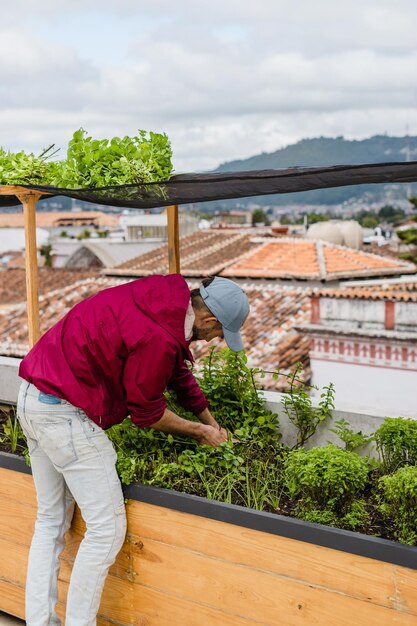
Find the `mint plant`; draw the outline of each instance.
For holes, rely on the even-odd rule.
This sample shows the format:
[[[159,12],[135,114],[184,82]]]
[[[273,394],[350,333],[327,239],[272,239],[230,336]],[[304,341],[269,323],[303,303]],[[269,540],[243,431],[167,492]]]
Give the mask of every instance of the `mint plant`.
[[[394,520],[398,529],[396,532],[397,538],[404,543],[415,545],[417,541],[417,466],[406,466],[400,468],[392,475],[382,477],[379,482],[379,487],[381,491],[381,502],[380,509],[384,515]]]
[[[417,465],[417,420],[399,417],[397,418],[386,418],[382,424],[375,432],[375,439],[385,473],[391,473],[405,465]]]
[[[284,411],[297,430],[297,438],[296,447],[301,447],[314,435],[320,423],[331,417],[332,411],[334,408],[334,385],[331,383],[323,388],[318,407],[314,408],[312,399],[305,389],[305,383],[296,386],[296,379],[303,367],[302,363],[298,363],[293,373],[288,378],[290,389],[289,393],[282,395],[282,402]]]
[[[304,519],[316,522],[320,519],[325,519],[333,525],[339,522],[343,525],[343,521],[349,525],[349,515],[358,514],[358,505],[352,508],[354,502],[367,483],[369,469],[366,460],[351,452],[345,451],[333,444],[329,444],[323,447],[317,447],[307,450],[301,448],[290,451],[285,463],[284,480],[290,496],[298,501],[296,509],[297,514]],[[362,523],[365,518],[365,513],[362,509]]]
[[[345,445],[345,449],[348,451],[354,451],[362,447],[374,439],[374,435],[365,435],[360,431],[356,432],[351,429],[348,421],[343,418],[339,420],[335,421],[335,427],[329,430],[338,436]]]
[[[213,413],[222,425],[233,432],[235,437],[243,440],[256,437],[259,442],[278,441],[280,434],[278,429],[277,416],[271,411],[265,408],[265,402],[259,394],[256,387],[256,376],[262,371],[257,368],[249,368],[247,364],[247,356],[242,352],[238,354],[226,348],[217,352],[212,349],[207,357],[203,358],[203,369],[200,377],[198,377],[200,385],[208,400]]]

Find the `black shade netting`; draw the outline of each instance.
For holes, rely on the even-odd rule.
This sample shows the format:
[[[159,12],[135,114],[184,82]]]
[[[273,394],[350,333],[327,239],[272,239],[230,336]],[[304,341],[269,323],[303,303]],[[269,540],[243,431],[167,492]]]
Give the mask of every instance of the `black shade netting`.
[[[144,209],[177,204],[183,204],[266,195],[290,193],[335,187],[377,183],[408,183],[417,181],[417,161],[355,165],[342,165],[326,167],[294,167],[278,170],[262,170],[222,173],[196,174],[186,174],[174,176],[168,181],[156,183],[149,183],[97,188],[69,189],[58,188],[49,186],[25,185],[26,188],[103,205]],[[12,206],[20,203],[15,196],[0,196],[0,207]]]

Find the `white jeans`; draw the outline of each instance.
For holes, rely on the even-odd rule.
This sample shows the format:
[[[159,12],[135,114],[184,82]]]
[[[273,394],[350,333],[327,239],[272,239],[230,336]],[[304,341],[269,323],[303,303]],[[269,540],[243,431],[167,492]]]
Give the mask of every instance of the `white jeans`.
[[[126,534],[126,520],[123,493],[115,467],[116,454],[110,441],[104,431],[90,420],[83,411],[64,401],[40,393],[36,387],[24,381],[20,388],[17,408],[18,418],[27,438],[33,476],[37,494],[38,513],[29,555],[26,589],[26,623],[30,626],[60,625],[60,620],[56,613],[59,556],[64,546],[64,533],[70,528],[74,507],[74,500],[78,504],[87,527],[73,566],[67,598],[65,626],[91,626],[96,624],[96,617],[106,576],[122,545]]]

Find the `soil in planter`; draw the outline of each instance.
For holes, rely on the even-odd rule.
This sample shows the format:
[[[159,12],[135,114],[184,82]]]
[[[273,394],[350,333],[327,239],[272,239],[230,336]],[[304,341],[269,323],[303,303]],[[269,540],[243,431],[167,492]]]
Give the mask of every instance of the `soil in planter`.
[[[370,492],[363,495],[366,502],[366,507],[369,517],[369,521],[367,525],[356,529],[356,532],[389,540],[397,541],[396,534],[396,526],[391,520],[387,520],[380,512],[372,495]],[[271,513],[294,518],[298,518],[295,513],[296,505],[288,496],[283,495],[278,509],[273,509],[270,507],[265,507],[264,511]]]

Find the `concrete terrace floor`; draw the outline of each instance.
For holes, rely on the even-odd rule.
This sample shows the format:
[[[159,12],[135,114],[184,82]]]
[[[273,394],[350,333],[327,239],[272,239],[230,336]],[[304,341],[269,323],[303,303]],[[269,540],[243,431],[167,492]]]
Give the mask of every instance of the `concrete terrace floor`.
[[[0,612],[0,626],[16,626],[25,624],[25,622],[24,621],[12,616],[2,612]]]

